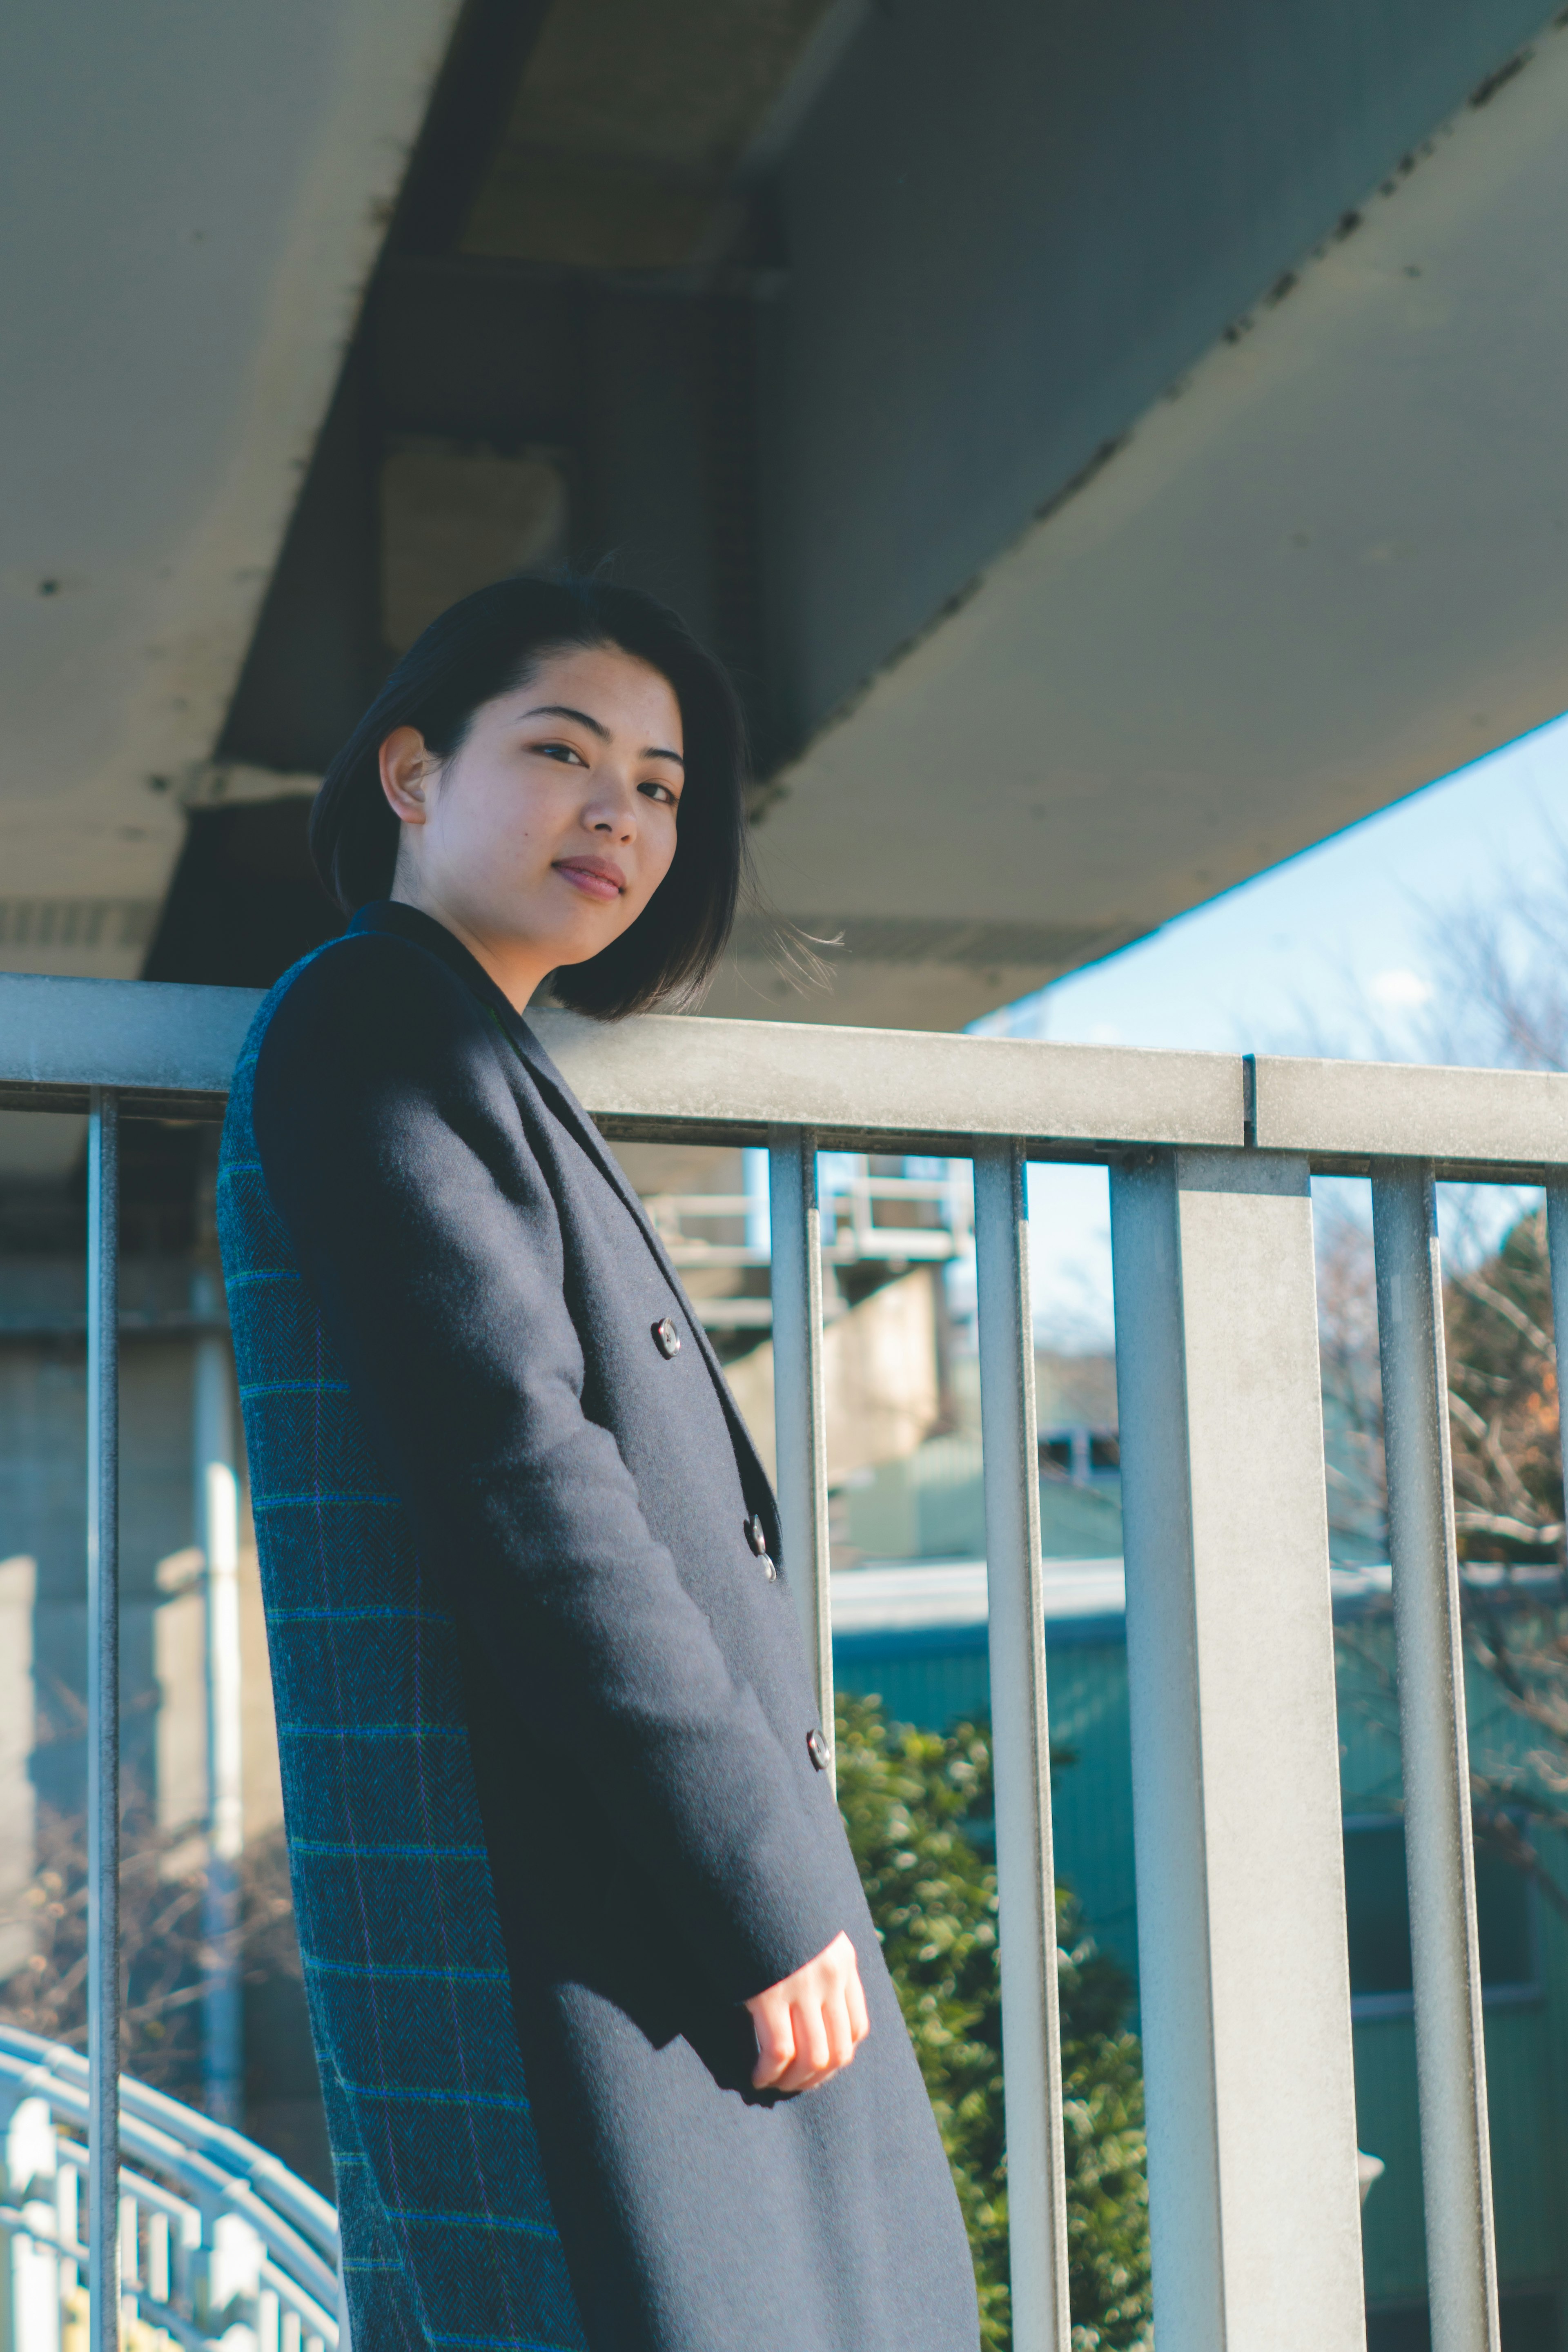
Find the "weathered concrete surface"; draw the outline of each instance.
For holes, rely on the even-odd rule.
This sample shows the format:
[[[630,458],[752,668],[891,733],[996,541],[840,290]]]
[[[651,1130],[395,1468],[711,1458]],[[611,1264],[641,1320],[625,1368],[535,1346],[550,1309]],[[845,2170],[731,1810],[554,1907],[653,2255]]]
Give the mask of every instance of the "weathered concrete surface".
[[[932,620],[915,541],[933,498],[991,512],[1026,427],[1006,446],[1003,392],[1038,438],[1059,392],[1038,348],[1034,377],[932,305],[931,332],[954,366],[962,350],[979,383],[922,415],[911,395],[859,430],[876,474],[868,487],[834,457],[832,512],[784,472],[778,527],[796,551],[778,624],[803,714],[851,689],[869,564],[903,582],[913,639],[789,769],[758,839],[763,877],[776,903],[810,933],[846,938],[832,995],[797,1000],[752,938],[712,1011],[945,1026],[1106,951],[1554,716],[1568,703],[1568,452],[1560,397],[1568,365],[1568,31],[1557,27],[1482,106],[1467,105],[1383,186],[1354,191],[1355,219],[1139,418],[1104,404],[1081,416],[1078,462],[1132,426],[1096,475],[976,572],[967,602]],[[1022,278],[1012,328],[1020,347],[1041,338]],[[822,355],[849,408],[855,331],[849,350]],[[1173,282],[1145,288],[1151,336],[1175,298]],[[1047,504],[1062,485],[1040,447],[1038,488]],[[1108,279],[1103,301],[1125,308],[1129,290]]]
[[[265,7],[115,6],[100,0],[12,11],[0,79],[0,142],[7,179],[0,292],[7,344],[0,397],[0,706],[5,713],[0,789],[5,905],[30,911],[0,925],[0,969],[60,968],[44,931],[71,930],[67,968],[114,977],[134,973],[183,834],[179,800],[215,740],[455,12],[455,0],[276,0]],[[108,899],[113,919],[93,923],[90,908]]]

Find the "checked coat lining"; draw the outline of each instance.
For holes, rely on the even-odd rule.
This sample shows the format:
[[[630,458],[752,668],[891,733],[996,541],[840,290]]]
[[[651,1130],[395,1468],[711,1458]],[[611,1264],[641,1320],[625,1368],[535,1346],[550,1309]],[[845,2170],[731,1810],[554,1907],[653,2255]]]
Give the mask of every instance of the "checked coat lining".
[[[336,2165],[344,2273],[361,2339],[374,2346],[447,2347],[483,2352],[582,2352],[585,2344],[542,2171],[507,1990],[509,1977],[474,1784],[451,1617],[430,1599],[402,1501],[385,1490],[344,1379],[268,1197],[250,1130],[250,1094],[266,1021],[290,972],[263,1007],[234,1077],[217,1203],[270,1636],[287,1622],[321,1628],[315,1671],[300,1672],[300,1646],[273,1643],[279,1744],[302,1959]],[[516,2326],[504,2336],[464,2328],[465,2279],[478,2269],[500,2284]],[[303,1454],[315,1473],[304,1490],[290,1473]],[[378,1648],[378,1628],[413,1631]],[[410,2282],[420,2290],[417,2314],[407,2308]]]

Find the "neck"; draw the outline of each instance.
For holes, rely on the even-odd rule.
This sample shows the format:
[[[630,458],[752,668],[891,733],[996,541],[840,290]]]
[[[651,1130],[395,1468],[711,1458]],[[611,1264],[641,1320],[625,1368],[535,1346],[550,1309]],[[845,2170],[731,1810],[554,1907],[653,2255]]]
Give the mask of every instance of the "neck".
[[[409,906],[440,924],[469,951],[519,1013],[522,1013],[554,965],[554,960],[532,941],[496,937],[478,928],[435,895],[400,877],[389,894],[394,902]]]

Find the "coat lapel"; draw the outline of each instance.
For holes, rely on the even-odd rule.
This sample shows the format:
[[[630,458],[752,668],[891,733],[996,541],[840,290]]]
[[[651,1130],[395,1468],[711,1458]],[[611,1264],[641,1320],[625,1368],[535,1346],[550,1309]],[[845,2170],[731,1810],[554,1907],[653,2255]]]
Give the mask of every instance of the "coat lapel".
[[[592,1119],[527,1024],[514,1013],[501,1024],[559,1118],[584,1148],[633,1217],[667,1281],[685,1307],[687,1321],[714,1382],[743,1465],[749,1465],[762,1492],[771,1495],[771,1486],[749,1432],[730,1391],[716,1349],[639,1198],[608,1149]],[[752,1480],[742,1482],[750,1490]]]
[[[353,930],[380,930],[408,938],[449,965],[485,1005],[499,1030],[513,1048],[563,1125],[568,1129],[631,1215],[667,1282],[685,1307],[687,1321],[716,1388],[741,1465],[744,1489],[773,1505],[771,1485],[750,1434],[731,1393],[717,1352],[642,1204],[591,1118],[533,1033],[471,953],[444,926],[419,910],[396,901],[379,901],[359,909],[349,928]]]

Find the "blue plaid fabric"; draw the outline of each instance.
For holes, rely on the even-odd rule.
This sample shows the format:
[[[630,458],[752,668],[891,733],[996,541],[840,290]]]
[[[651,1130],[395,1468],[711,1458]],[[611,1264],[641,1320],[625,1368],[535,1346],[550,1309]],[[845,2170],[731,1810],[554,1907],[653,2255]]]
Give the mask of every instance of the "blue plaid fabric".
[[[291,1878],[313,2032],[336,2169],[345,2279],[355,2352],[442,2346],[508,2352],[582,2352],[584,2337],[545,2186],[511,2011],[510,1981],[479,1815],[451,1619],[431,1598],[402,1503],[385,1488],[363,1425],[268,1196],[255,1147],[250,1105],[261,1038],[291,971],[262,1005],[237,1068],[223,1139],[216,1209],[241,1394],[275,1696]]]

